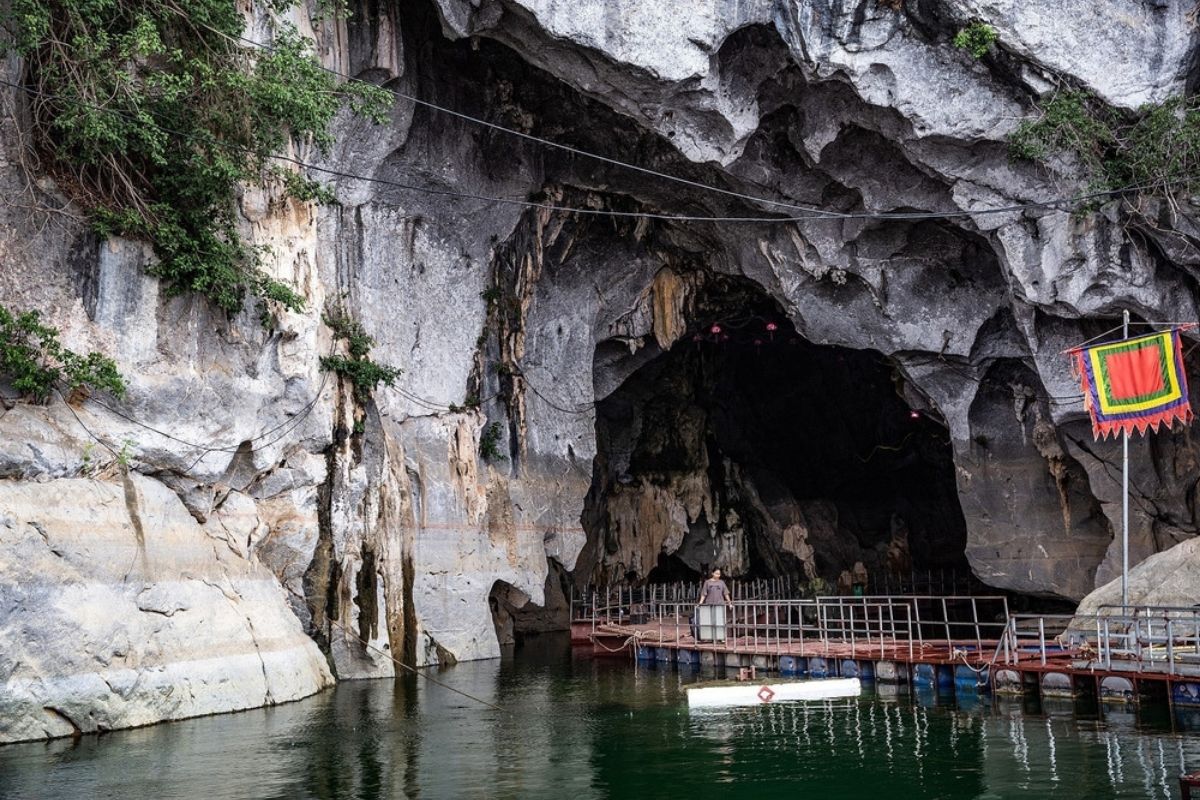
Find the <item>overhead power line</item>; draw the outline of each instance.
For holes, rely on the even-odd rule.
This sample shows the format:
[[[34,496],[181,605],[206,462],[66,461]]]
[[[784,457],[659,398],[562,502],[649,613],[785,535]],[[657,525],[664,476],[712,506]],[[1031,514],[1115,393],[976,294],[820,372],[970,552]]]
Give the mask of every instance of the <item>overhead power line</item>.
[[[781,216],[723,216],[672,214],[636,211],[625,211],[569,206],[416,185],[390,179],[351,173],[322,166],[286,155],[270,155],[266,157],[320,173],[349,180],[356,180],[434,196],[445,196],[511,205],[548,211],[589,216],[656,220],[670,222],[696,222],[774,224],[821,220],[926,220],[968,217],[980,214],[1014,213],[1037,208],[1044,209],[1059,208],[1146,188],[1142,186],[1131,186],[1050,200],[968,211],[944,212],[860,212],[850,213],[819,211],[803,215]],[[196,134],[183,132],[112,109],[36,89],[6,80],[0,80],[0,84],[19,90],[31,96],[63,101],[104,113],[113,114],[189,141],[202,141]],[[208,138],[204,143],[216,149],[261,155],[251,149]]]
[[[547,147],[687,186],[747,201],[806,213],[813,216],[789,216],[785,221],[798,221],[804,219],[891,219],[902,220],[956,218],[984,214],[1007,213],[1034,208],[1054,208],[1066,203],[1079,203],[1148,188],[1153,185],[1130,186],[1046,201],[1025,203],[987,209],[940,212],[838,212],[807,205],[761,197],[696,181],[576,147],[505,126],[414,96],[391,87],[382,86],[336,70],[315,61],[318,68],[347,82],[360,83],[384,90],[401,99],[474,124]],[[241,35],[234,36],[204,23],[198,23],[204,28],[230,41],[244,44],[273,53],[277,50],[271,43],[258,41]],[[780,217],[769,221],[782,221]]]

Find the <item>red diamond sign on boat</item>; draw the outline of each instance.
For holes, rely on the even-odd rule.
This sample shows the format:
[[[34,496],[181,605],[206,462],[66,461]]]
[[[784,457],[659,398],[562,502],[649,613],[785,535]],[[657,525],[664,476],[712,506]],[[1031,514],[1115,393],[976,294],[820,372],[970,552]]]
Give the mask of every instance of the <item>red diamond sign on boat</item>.
[[[775,692],[765,685],[760,688],[757,694],[761,701],[765,703],[770,701],[775,696]]]

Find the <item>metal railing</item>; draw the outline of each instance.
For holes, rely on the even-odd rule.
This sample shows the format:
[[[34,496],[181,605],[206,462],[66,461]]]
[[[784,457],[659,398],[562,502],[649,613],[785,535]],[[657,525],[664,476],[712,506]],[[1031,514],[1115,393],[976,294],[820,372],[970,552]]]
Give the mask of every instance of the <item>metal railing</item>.
[[[961,571],[954,569],[928,569],[926,570],[910,570],[906,573],[894,573],[890,572],[872,573],[868,580],[866,589],[869,594],[887,596],[910,595],[945,595],[954,596],[971,594],[985,589],[985,585],[969,571]]]
[[[1014,614],[1009,618],[1006,634],[997,647],[997,662],[1009,665],[1019,665],[1025,660],[1036,658],[1039,664],[1044,666],[1056,661],[1077,668],[1099,668],[1109,671],[1125,671],[1163,673],[1171,675],[1200,675],[1200,607],[1103,605],[1091,616]]]
[[[853,657],[857,654],[888,652],[912,660],[925,656],[994,665],[1055,667],[1200,677],[1200,607],[1144,606],[1102,606],[1092,615],[1010,614],[1006,597],[977,595],[829,596],[805,599],[770,596],[782,587],[768,584],[743,592],[729,604],[723,641],[697,641],[695,616],[697,587],[680,583],[675,590],[653,587],[612,589],[603,599],[597,589],[586,610],[592,631],[622,636],[649,644],[657,642],[759,654],[821,654]]]
[[[569,599],[572,621],[586,621],[598,615],[606,622],[612,622],[622,610],[626,615],[634,613],[632,607],[667,602],[687,603],[698,597],[703,581],[678,581],[674,582],[638,585],[616,584],[572,588]],[[872,575],[865,588],[870,597],[966,597],[982,586],[971,574],[950,570],[911,570],[903,575],[884,574],[879,576]],[[765,579],[727,579],[732,600],[780,600],[801,598],[803,583],[791,575]]]
[[[570,617],[573,622],[597,622],[601,624],[627,624],[630,619],[654,613],[654,609],[662,604],[695,602],[701,592],[702,582],[680,582],[634,586],[616,584],[599,587],[589,586],[581,590],[572,590],[570,600]],[[738,601],[794,598],[799,594],[797,586],[789,576],[769,579],[744,580],[734,579],[727,581],[732,599]]]
[[[912,645],[911,634],[914,628],[909,604],[876,602],[838,607],[812,599],[791,599],[787,600],[736,600],[725,605],[727,612],[721,638],[713,641],[698,640],[695,616],[698,606],[694,603],[660,603],[653,618],[637,626],[635,638],[645,643],[687,643],[698,648],[731,649],[753,654],[784,654],[798,651],[804,644],[827,651],[837,643],[878,647]]]
[[[687,643],[701,648],[732,649],[753,654],[819,653],[851,657],[863,650],[879,653],[889,649],[906,651],[909,661],[935,647],[948,654],[957,648],[965,654],[973,648],[977,655],[1001,638],[1005,629],[1006,599],[1002,597],[952,596],[858,597],[829,596],[812,599],[761,599],[735,600],[728,604],[723,641],[698,641],[694,615],[697,605],[693,602],[658,602],[626,617],[604,619],[593,617],[593,631],[628,637],[647,643]],[[996,609],[1002,618],[994,621],[980,615],[989,608]]]
[[[974,645],[977,651],[999,640],[1003,635],[1009,615],[1007,599],[1003,596],[969,595],[907,595],[901,596],[851,597],[822,597],[817,600],[828,608],[842,608],[864,603],[908,604],[913,625],[911,637],[922,645],[947,645],[953,643],[961,647]]]

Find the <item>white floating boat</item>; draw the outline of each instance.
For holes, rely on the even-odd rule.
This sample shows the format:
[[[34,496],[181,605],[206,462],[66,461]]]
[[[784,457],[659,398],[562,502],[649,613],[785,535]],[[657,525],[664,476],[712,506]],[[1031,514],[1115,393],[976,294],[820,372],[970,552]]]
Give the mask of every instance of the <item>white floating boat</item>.
[[[770,683],[745,682],[710,684],[687,688],[688,706],[692,708],[757,705],[783,702],[821,700],[837,698],[856,697],[862,692],[859,678],[832,678]]]

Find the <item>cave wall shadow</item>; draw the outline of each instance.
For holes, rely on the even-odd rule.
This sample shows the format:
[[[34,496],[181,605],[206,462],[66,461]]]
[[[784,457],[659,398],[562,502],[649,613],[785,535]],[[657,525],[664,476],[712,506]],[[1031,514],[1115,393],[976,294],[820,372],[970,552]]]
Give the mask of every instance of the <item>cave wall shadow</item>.
[[[846,572],[872,588],[890,576],[899,587],[916,572],[951,572],[967,584],[972,574],[965,557],[966,527],[955,484],[953,457],[947,432],[937,417],[911,409],[901,396],[894,367],[879,352],[813,344],[797,334],[781,310],[754,283],[715,275],[699,296],[687,332],[666,351],[647,359],[614,391],[597,404],[597,458],[583,519],[589,542],[576,570],[577,584],[696,579],[714,565],[741,577],[788,576],[834,589]]]

